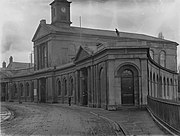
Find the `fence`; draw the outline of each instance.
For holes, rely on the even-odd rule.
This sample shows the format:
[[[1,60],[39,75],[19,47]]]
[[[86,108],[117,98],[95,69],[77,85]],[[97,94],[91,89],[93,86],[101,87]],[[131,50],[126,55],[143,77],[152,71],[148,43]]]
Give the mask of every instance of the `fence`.
[[[176,132],[180,134],[180,103],[178,103],[170,101],[162,100],[164,99],[159,99],[148,96],[147,98],[148,106],[148,107],[155,116],[158,119],[162,122],[167,126],[172,129]]]

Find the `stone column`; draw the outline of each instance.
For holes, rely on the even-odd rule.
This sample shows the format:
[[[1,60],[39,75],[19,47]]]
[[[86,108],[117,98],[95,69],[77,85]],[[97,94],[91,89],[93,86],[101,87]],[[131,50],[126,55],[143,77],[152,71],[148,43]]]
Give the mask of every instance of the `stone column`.
[[[5,101],[8,101],[8,83],[6,81],[5,86],[5,90],[6,88],[5,93]]]
[[[70,78],[70,76],[71,75],[67,74],[67,101],[69,96],[70,96],[70,80],[69,82]],[[67,102],[68,104],[68,101]]]
[[[90,108],[91,100],[91,87],[90,89],[91,85],[91,80],[90,79],[91,75],[90,71],[90,67],[87,68],[88,72],[88,81],[87,79],[88,88],[87,86],[88,92],[88,105]]]
[[[84,78],[81,70],[80,73],[80,105],[84,104],[83,103],[83,93],[82,95],[83,91],[83,78]]]
[[[80,104],[80,71],[78,69],[77,74],[77,102],[79,106]]]
[[[38,64],[38,59],[37,54],[38,56],[37,47],[38,46],[34,46],[34,70],[36,71],[38,66],[37,62]]]
[[[12,83],[8,83],[8,89],[9,101],[10,103],[12,100]]]
[[[30,83],[30,96],[31,102],[33,102],[34,92],[33,80],[31,80]]]
[[[94,94],[94,84],[93,80],[94,82],[93,75],[94,72],[93,71],[93,66],[91,66],[90,69],[90,76],[91,74],[90,79],[91,85],[90,83],[91,92],[90,90],[91,94],[90,96],[91,98],[90,99],[91,103],[91,107],[93,107],[94,99],[93,100]]]
[[[27,99],[27,94],[26,83],[27,82],[23,81],[23,86],[24,96],[24,100],[26,103]]]
[[[75,88],[74,86],[75,89],[74,94],[74,98],[75,104],[79,103],[77,101],[78,96],[77,98],[78,85],[78,71],[75,71],[75,78],[74,82]]]
[[[18,93],[17,91],[18,95],[18,101],[21,102],[22,101],[21,98],[21,91],[20,82],[18,82],[17,85]]]
[[[106,90],[105,95],[105,109],[107,109],[108,105],[108,80],[107,69],[108,71],[107,66],[107,60],[105,63],[105,67],[104,65],[105,69],[104,73],[105,75],[105,92]]]
[[[52,103],[57,103],[57,96],[56,89],[57,91],[56,87],[55,74],[53,71],[52,80]],[[48,89],[47,86],[48,82],[47,81],[47,77],[46,79],[46,94],[45,92],[46,96],[46,99],[48,97],[47,93]]]
[[[94,64],[93,69],[93,107],[95,107],[96,99],[96,91],[95,93],[96,89],[96,66]]]
[[[97,65],[95,65],[94,72],[95,72],[94,79],[95,84],[94,93],[94,104],[96,108],[97,106],[97,102],[98,104],[97,100],[97,96],[98,98],[97,93]]]

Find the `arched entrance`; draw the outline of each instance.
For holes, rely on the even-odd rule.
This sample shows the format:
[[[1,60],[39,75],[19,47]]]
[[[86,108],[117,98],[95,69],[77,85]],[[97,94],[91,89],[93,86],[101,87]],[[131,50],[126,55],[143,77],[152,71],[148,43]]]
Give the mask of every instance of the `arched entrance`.
[[[104,69],[102,66],[99,72],[99,81],[98,85],[99,83],[98,96],[98,107],[101,107],[106,108],[103,106],[106,106],[106,79]]]
[[[87,68],[83,68],[85,69],[82,69],[82,75],[81,79],[82,85],[81,83],[82,91],[82,105],[86,106],[87,104],[88,106],[88,92],[87,88],[88,90],[87,85],[87,76],[88,78]]]
[[[121,67],[117,72],[118,76],[120,77],[120,81],[121,87],[120,86],[121,94],[121,104],[124,105],[139,105],[139,83],[138,70],[132,65],[125,65]]]
[[[41,78],[40,81],[40,102],[45,103],[46,101],[46,78]]]
[[[121,94],[122,104],[134,105],[134,87],[133,83],[134,81],[133,76],[133,72],[131,70],[127,69],[122,72],[121,83]]]

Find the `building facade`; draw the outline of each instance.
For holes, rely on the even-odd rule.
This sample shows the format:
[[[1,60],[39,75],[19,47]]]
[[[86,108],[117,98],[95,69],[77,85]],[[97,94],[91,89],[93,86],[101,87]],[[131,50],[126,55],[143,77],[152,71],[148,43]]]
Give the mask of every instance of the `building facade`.
[[[178,86],[177,63],[177,48],[178,44],[175,42],[166,40],[161,37],[158,38],[141,34],[121,32],[75,27],[71,26],[70,15],[70,2],[63,0],[54,0],[51,4],[51,24],[47,24],[45,20],[41,20],[32,40],[34,44],[34,66],[26,69],[9,70],[6,68],[1,69],[1,74],[8,73],[8,72],[12,74],[8,75],[1,76],[1,93],[3,97],[3,100],[14,101],[48,102],[52,103],[56,102],[61,103],[68,103],[68,98],[71,97],[73,105],[74,104],[92,107],[99,107],[110,110],[119,108],[119,107],[131,105],[139,107],[147,104],[147,96],[150,96],[163,99],[176,100],[178,99]]]

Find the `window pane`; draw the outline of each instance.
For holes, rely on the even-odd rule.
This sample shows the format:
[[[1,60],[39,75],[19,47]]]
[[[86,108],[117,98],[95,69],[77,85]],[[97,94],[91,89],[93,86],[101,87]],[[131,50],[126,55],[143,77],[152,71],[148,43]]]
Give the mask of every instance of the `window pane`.
[[[164,67],[165,65],[165,52],[163,51],[161,51],[160,56],[160,65]]]
[[[151,49],[150,51],[150,55],[153,60],[154,58],[154,53]]]
[[[123,77],[132,76],[133,75],[131,71],[129,70],[124,70],[122,74]]]

